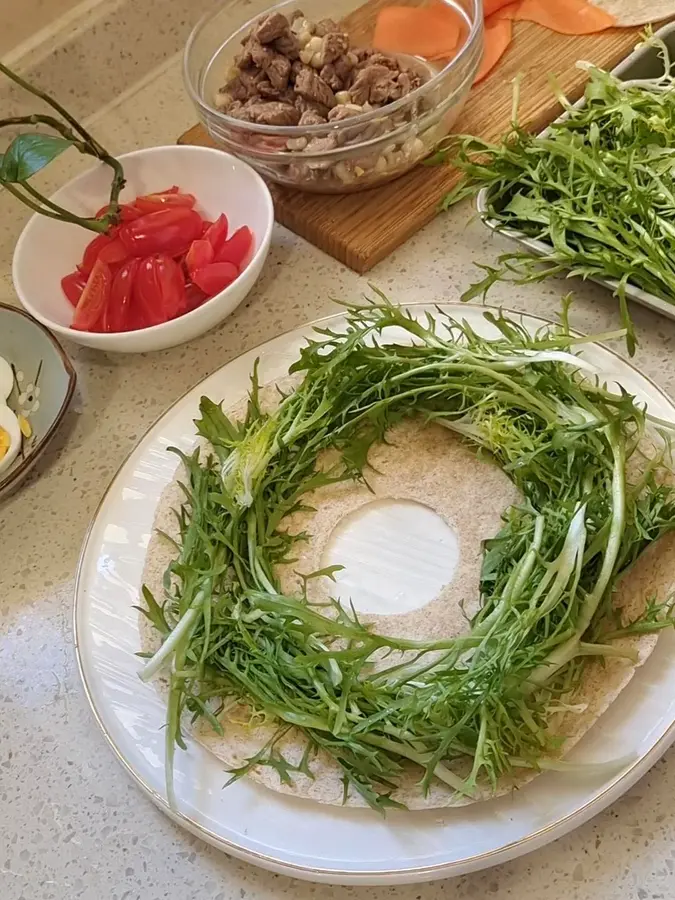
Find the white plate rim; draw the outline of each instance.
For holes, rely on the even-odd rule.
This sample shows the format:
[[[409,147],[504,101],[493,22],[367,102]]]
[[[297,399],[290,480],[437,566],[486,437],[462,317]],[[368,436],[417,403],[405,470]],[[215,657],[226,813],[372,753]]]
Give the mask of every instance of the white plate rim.
[[[149,786],[120,751],[97,709],[86,675],[81,650],[78,615],[84,561],[89,542],[101,509],[135,452],[159,423],[180,405],[186,397],[208,379],[243,356],[254,351],[262,354],[274,342],[310,328],[327,326],[344,318],[346,311],[325,316],[287,330],[254,347],[246,349],[190,387],[157,417],[131,449],[117,469],[96,506],[86,531],[78,561],[74,587],[72,622],[77,666],[87,703],[107,743],[127,773],[147,797],[173,821],[194,835],[230,855],[279,874],[320,883],[362,885],[410,884],[447,878],[498,865],[538,849],[577,828],[601,812],[633,786],[663,755],[675,740],[675,719],[647,752],[638,758],[620,775],[595,797],[559,819],[532,833],[500,847],[451,862],[386,871],[344,869],[298,864],[242,846],[214,832],[183,812],[171,808],[164,796]],[[559,325],[554,319],[507,307],[446,301],[435,303],[421,301],[399,305],[405,310],[437,309],[441,313],[465,310],[497,313],[546,325]],[[651,378],[599,340],[589,345],[598,347],[643,379],[675,412],[675,400]],[[580,332],[570,329],[572,335],[581,336]]]

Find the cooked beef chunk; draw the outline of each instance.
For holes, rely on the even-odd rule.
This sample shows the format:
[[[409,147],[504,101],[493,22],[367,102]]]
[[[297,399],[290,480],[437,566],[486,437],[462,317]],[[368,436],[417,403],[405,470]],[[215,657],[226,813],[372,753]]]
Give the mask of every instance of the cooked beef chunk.
[[[390,69],[381,65],[369,65],[360,71],[353,82],[349,90],[352,100],[355,104],[362,105],[367,102],[384,102],[383,99],[375,100],[371,95],[373,89],[378,97],[385,96],[393,76]]]
[[[289,33],[281,36],[274,41],[272,45],[277,52],[282,54],[292,61],[298,58],[300,48],[296,36],[289,32]]]
[[[259,124],[279,126],[293,126],[299,124],[300,112],[292,104],[279,101],[262,101],[248,106],[242,111],[246,113],[246,118],[250,121]]]
[[[344,87],[348,87],[348,80],[354,67],[354,64],[351,53],[345,53],[331,64],[335,67],[334,68],[337,76],[340,80]]]
[[[340,27],[335,21],[329,18],[321,20],[316,24],[315,30],[315,34],[320,37],[323,37],[328,34],[334,32],[340,32]]]
[[[331,108],[336,105],[336,102],[334,94],[330,87],[311,66],[304,65],[300,71],[296,74],[294,89],[298,94],[306,99],[320,103],[326,107]]]
[[[330,32],[323,37],[322,56],[324,64],[333,62],[345,54],[349,49],[349,39],[347,34],[343,32]]]
[[[260,20],[253,30],[253,36],[263,44],[270,43],[283,35],[288,33],[289,29],[289,22],[283,14],[279,13],[273,13],[268,16]]]
[[[328,120],[332,122],[337,121],[341,121],[361,114],[363,111],[352,106],[340,105],[329,111],[328,116]]]
[[[228,92],[234,100],[246,101],[250,98],[258,95],[257,84],[264,79],[264,73],[252,67],[246,69],[242,69],[237,76],[228,82],[222,90]]]
[[[343,89],[343,82],[338,75],[334,65],[330,62],[322,67],[319,73],[320,77],[326,82],[333,91],[337,93]]]
[[[302,113],[309,111],[316,113],[324,119],[326,119],[329,111],[328,107],[314,101],[309,100],[296,94],[293,103],[300,111]]]
[[[325,124],[327,122],[327,118],[315,110],[311,109],[307,109],[301,114],[299,121],[299,125],[304,126]]]

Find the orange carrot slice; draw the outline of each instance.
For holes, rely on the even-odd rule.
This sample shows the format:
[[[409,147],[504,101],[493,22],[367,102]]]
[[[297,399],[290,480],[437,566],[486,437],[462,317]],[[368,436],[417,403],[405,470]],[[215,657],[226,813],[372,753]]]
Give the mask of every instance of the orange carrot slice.
[[[485,42],[483,58],[475,82],[481,82],[498,63],[512,40],[512,21],[526,20],[562,34],[577,35],[597,33],[617,24],[613,17],[585,0],[484,0],[485,26]],[[420,7],[386,6],[378,15],[372,45],[385,52],[411,54],[431,61],[449,59],[455,55],[462,33],[461,21],[453,9],[441,0],[432,0],[428,5]]]
[[[484,42],[484,49],[482,61],[473,84],[479,83],[495,68],[511,43],[513,26],[511,20],[507,18],[501,18],[494,14],[485,21]]]
[[[515,22],[519,17],[519,13],[523,0],[510,0],[510,2],[499,7],[493,14],[493,19],[508,19]]]
[[[611,15],[583,0],[520,0],[520,2],[500,9],[497,14],[501,17],[529,21],[561,34],[572,35],[579,35],[596,33],[616,25],[616,21]]]
[[[429,6],[417,7],[387,6],[378,15],[373,38],[373,46],[379,50],[391,53],[404,53],[428,59],[443,59],[453,56],[461,35],[461,21],[453,9],[440,2],[436,2]]]
[[[505,7],[514,4],[514,0],[484,0],[483,5],[484,18],[486,19],[493,14]]]

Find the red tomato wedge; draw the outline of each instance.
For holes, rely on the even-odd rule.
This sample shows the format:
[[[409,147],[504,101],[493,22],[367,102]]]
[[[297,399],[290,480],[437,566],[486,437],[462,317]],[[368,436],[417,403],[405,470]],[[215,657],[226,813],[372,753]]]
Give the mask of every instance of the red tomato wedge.
[[[499,15],[513,19],[529,21],[561,34],[572,35],[580,35],[596,33],[614,26],[617,22],[612,16],[585,0],[520,0],[500,10]]]
[[[147,325],[156,325],[175,317],[184,311],[185,282],[179,266],[169,255],[157,254],[141,260],[136,276],[133,297],[134,313]]]
[[[203,238],[209,241],[213,247],[216,257],[227,239],[229,226],[227,217],[223,213],[204,231]]]
[[[372,44],[379,50],[391,53],[405,53],[428,59],[439,59],[452,56],[459,41],[461,32],[461,20],[452,8],[440,2],[436,2],[431,5],[422,7],[390,6],[383,8],[377,18]]]
[[[185,279],[180,265],[171,257],[159,255],[156,259],[156,276],[164,307],[165,314],[170,319],[182,314],[186,311],[185,294]]]
[[[177,206],[191,208],[195,206],[196,198],[191,194],[170,191],[168,192],[151,194],[137,197],[134,204],[137,209],[143,212],[153,212],[164,208]]]
[[[201,269],[195,271],[192,277],[194,283],[210,297],[213,296],[226,288],[238,277],[239,272],[237,266],[230,262],[216,262],[208,265]]]
[[[196,211],[185,206],[168,207],[145,215],[120,227],[119,236],[130,256],[147,256],[157,253],[165,253],[171,256],[177,256],[187,252],[192,242],[202,235],[202,219]]]
[[[229,262],[241,269],[248,263],[253,244],[253,236],[251,230],[246,226],[242,226],[234,232],[230,238],[224,242],[221,248],[216,252],[215,259],[216,262]]]
[[[210,241],[205,238],[201,238],[193,242],[185,257],[185,265],[190,276],[195,271],[213,262],[214,260],[214,249]]]
[[[109,301],[112,279],[112,274],[108,265],[99,259],[95,263],[76,307],[71,327],[77,330],[88,331],[98,331],[102,329],[102,320],[106,306]]]
[[[125,332],[157,325],[196,309],[208,299],[226,288],[236,279],[251,259],[255,250],[255,237],[248,226],[242,226],[230,235],[227,215],[221,214],[213,221],[206,220],[195,208],[197,199],[174,184],[165,190],[139,196],[134,201],[119,204],[120,222],[92,238],[84,250],[81,263],[61,279],[61,289],[74,308],[72,328],[81,330],[111,333]],[[448,10],[443,0],[425,0],[437,18],[447,20]],[[109,203],[95,213],[99,220],[108,213]],[[453,20],[451,33],[455,34],[458,22]]]
[[[195,309],[203,303],[209,297],[195,284],[190,282],[185,285],[185,298],[186,312],[189,312]]]
[[[497,13],[486,21],[484,35],[484,50],[480,66],[475,78],[474,84],[481,82],[497,65],[510,45],[512,38],[513,25],[509,19],[501,19]]]
[[[112,238],[107,234],[99,234],[89,243],[85,249],[81,263],[78,267],[82,274],[89,275],[103,248],[108,246],[112,242]]]
[[[131,303],[136,275],[140,263],[139,259],[132,259],[125,262],[118,270],[113,277],[109,301],[104,311],[102,324],[104,332],[118,332],[130,330],[132,326],[131,317]]]
[[[76,308],[87,281],[86,276],[78,270],[76,270],[61,278],[61,286],[64,294],[71,304]]]
[[[99,259],[111,266],[114,266],[127,260],[130,255],[119,237],[114,237],[110,242],[103,246],[98,256]]]

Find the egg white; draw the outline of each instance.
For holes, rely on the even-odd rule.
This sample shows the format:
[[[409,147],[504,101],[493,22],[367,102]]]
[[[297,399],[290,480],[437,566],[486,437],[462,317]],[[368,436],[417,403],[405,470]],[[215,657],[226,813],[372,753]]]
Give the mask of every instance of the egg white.
[[[14,461],[18,454],[21,447],[22,440],[22,436],[17,417],[15,413],[7,406],[0,402],[0,428],[4,429],[8,434],[10,439],[10,446],[6,453],[0,460],[0,473],[6,470]]]
[[[0,356],[0,405],[4,403],[8,398],[12,390],[14,383],[14,378],[12,369],[9,363],[4,358]]]

